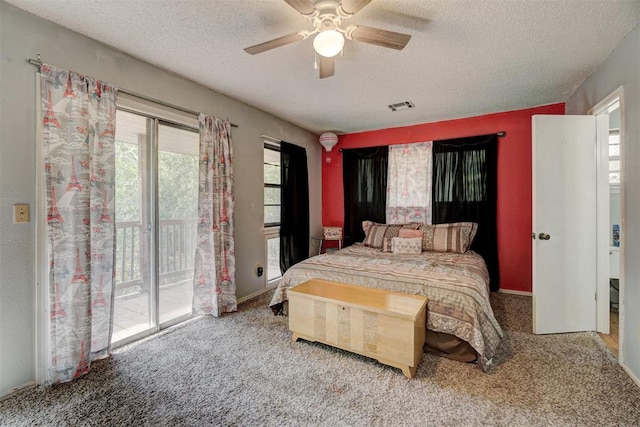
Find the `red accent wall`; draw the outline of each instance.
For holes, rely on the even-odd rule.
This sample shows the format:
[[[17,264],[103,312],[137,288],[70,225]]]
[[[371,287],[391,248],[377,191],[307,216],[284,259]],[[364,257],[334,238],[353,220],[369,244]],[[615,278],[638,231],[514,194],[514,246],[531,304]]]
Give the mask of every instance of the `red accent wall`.
[[[339,142],[330,153],[323,151],[322,168],[322,212],[323,226],[343,226],[344,210],[341,148],[355,148],[438,140],[494,133],[505,131],[507,136],[499,139],[498,160],[498,186],[497,233],[501,289],[532,292],[532,246],[531,242],[532,220],[532,145],[531,116],[535,114],[564,114],[565,103],[550,105],[467,118],[349,134],[339,136]]]

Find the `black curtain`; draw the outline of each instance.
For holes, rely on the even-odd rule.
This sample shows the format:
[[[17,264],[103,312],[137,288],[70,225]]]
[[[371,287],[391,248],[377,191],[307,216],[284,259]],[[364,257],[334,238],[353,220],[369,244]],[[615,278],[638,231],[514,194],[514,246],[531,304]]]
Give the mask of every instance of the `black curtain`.
[[[309,231],[310,227],[309,212],[309,197],[308,174],[306,150],[301,147],[282,141],[280,146],[281,158],[281,207],[280,230],[280,265],[282,273],[286,271],[293,265],[309,257]]]
[[[367,220],[381,223],[385,223],[388,150],[388,146],[356,149],[346,149],[342,151],[343,159],[344,205],[345,216],[344,221],[344,232],[345,246],[364,240],[364,233],[362,229],[362,221]]]
[[[478,230],[471,249],[483,256],[486,262],[490,277],[490,289],[496,292],[499,288],[499,278],[497,244],[497,227],[496,222],[497,206],[497,134],[437,141],[433,142],[433,185],[432,189],[433,217],[433,224],[466,221],[478,223]]]

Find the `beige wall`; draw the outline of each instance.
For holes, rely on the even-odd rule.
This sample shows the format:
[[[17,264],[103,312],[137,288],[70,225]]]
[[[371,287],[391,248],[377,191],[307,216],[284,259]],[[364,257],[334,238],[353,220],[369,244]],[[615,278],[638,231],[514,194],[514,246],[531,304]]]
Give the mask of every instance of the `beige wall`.
[[[129,56],[88,38],[36,17],[0,1],[0,290],[0,396],[35,380],[36,347],[35,224],[13,225],[11,215],[13,203],[29,203],[33,208],[36,200],[35,185],[36,170],[35,145],[35,68],[25,61],[40,52],[44,61],[56,66],[80,72],[132,91],[193,110],[229,119],[240,126],[233,129],[236,198],[235,211],[237,281],[238,297],[250,296],[264,289],[264,277],[258,278],[254,272],[256,263],[266,264],[263,235],[262,133],[307,148],[309,172],[311,229],[317,233],[321,220],[321,148],[316,135],[269,114]]]
[[[623,116],[624,138],[621,157],[623,162],[621,199],[623,208],[622,212],[624,225],[623,234],[624,255],[621,261],[621,271],[624,282],[624,299],[620,301],[624,308],[624,346],[622,350],[624,365],[630,370],[637,380],[640,379],[640,308],[640,264],[637,259],[640,252],[640,193],[637,188],[640,184],[640,25],[624,39],[608,57],[572,95],[566,104],[566,114],[586,114],[588,110],[609,95],[620,86],[624,86],[624,107]]]

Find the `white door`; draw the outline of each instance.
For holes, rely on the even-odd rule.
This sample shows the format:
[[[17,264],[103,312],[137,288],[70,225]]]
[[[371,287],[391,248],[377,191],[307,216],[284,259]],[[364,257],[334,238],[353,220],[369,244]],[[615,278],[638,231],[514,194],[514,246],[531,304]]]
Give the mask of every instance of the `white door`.
[[[569,116],[533,115],[533,152],[533,332],[537,334],[589,331],[596,329],[596,298],[597,244],[596,221],[597,216],[596,191],[596,116]]]

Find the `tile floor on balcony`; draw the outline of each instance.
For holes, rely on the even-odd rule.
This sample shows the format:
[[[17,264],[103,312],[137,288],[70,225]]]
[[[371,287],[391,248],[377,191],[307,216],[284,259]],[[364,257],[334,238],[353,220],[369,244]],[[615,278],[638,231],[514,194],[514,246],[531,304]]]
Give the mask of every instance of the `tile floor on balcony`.
[[[112,342],[115,343],[128,337],[144,331],[149,328],[149,297],[147,293],[143,293],[133,296],[128,296],[124,298],[116,298],[114,309],[114,321]],[[187,280],[175,284],[160,288],[160,323],[165,322],[178,317],[191,313],[192,301],[192,280]]]

